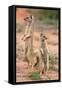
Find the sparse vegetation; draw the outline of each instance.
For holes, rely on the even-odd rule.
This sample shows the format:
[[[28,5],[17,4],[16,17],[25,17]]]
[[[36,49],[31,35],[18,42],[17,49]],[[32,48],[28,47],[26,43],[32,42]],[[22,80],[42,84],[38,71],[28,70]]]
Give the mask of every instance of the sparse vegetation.
[[[57,64],[58,62],[58,56],[51,53],[49,55],[49,62],[52,64]]]
[[[21,24],[17,23],[16,26],[16,31],[18,32],[22,32],[23,28],[23,26]]]
[[[50,65],[49,70],[58,71],[58,69],[53,66],[51,66]]]
[[[49,70],[58,71],[58,69],[54,66],[58,64],[58,59],[57,55],[55,55],[51,53],[49,55],[49,64],[50,62]]]
[[[34,13],[34,9],[29,9],[31,10],[27,9],[29,13],[30,13],[36,17],[34,18],[36,18],[40,21],[45,25],[51,25],[57,27],[58,27],[58,19],[59,15],[58,10],[49,10],[45,9],[47,10],[43,9],[41,10],[40,8],[39,10],[37,9],[36,8]]]

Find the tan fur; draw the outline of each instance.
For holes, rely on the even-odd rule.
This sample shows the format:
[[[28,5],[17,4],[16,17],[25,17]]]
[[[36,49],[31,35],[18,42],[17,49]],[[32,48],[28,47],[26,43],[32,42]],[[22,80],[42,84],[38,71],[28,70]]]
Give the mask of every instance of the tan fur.
[[[26,41],[25,42],[25,58],[26,56],[29,63],[29,65],[33,66],[32,65],[33,59],[33,28],[32,30],[33,24],[33,18],[28,17],[27,21],[25,18],[27,24],[26,27],[24,37],[23,35],[22,40]]]
[[[43,50],[44,53],[42,57],[44,64],[45,73],[47,70],[48,72],[49,66],[49,56],[48,55],[49,51],[47,45],[47,41],[46,40],[47,38],[43,35],[45,34],[41,33],[40,38],[41,46],[40,46]]]
[[[24,46],[25,50],[25,59],[27,59],[30,66],[33,68],[34,66],[37,62],[38,59],[39,69],[40,73],[46,71],[44,72],[48,71],[49,67],[49,63],[48,54],[47,44],[46,39],[47,39],[42,32],[39,39],[40,40],[39,43],[39,48],[34,50],[33,49],[33,27],[32,29],[33,25],[33,18],[29,20],[30,16],[27,21],[27,25],[25,30],[25,34],[23,35],[22,40],[24,40],[25,44],[25,48]],[[30,22],[30,20],[31,20],[31,21]]]

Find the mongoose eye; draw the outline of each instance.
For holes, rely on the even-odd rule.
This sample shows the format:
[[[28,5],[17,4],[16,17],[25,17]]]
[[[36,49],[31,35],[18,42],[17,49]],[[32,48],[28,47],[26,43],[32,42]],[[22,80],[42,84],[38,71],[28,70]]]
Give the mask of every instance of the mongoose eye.
[[[41,32],[40,37],[44,39],[42,40],[47,40],[47,37],[42,33]]]
[[[30,18],[28,17],[24,18],[24,20],[26,21]]]
[[[43,36],[46,41],[47,39],[47,37],[45,36]]]

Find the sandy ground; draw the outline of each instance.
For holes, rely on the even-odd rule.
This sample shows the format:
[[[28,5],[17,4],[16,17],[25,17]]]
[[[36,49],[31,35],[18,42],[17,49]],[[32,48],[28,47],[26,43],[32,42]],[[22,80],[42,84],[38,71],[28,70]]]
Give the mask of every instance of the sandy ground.
[[[30,81],[33,81],[27,76],[29,76],[29,72],[36,71],[36,68],[32,69],[30,67],[27,62],[20,60],[22,59],[17,57],[16,60],[16,82]],[[47,40],[47,44],[50,52],[52,52],[54,54],[58,54],[58,32],[55,31],[57,30],[46,30],[48,31],[44,31],[44,33],[47,37],[48,39]],[[41,80],[57,80],[58,78],[58,71],[50,70],[45,74],[44,73],[41,77]],[[39,44],[39,33],[41,32],[34,32],[34,37],[33,46],[34,48],[38,48]],[[21,43],[21,38],[23,34],[24,33],[16,33],[16,48],[20,46],[22,42]],[[58,69],[58,64],[53,65]]]

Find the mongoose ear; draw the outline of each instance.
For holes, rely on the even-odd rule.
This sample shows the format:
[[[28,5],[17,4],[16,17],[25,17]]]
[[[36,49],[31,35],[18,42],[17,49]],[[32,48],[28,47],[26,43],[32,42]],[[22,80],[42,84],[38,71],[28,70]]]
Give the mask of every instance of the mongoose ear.
[[[32,20],[32,15],[30,17]]]

